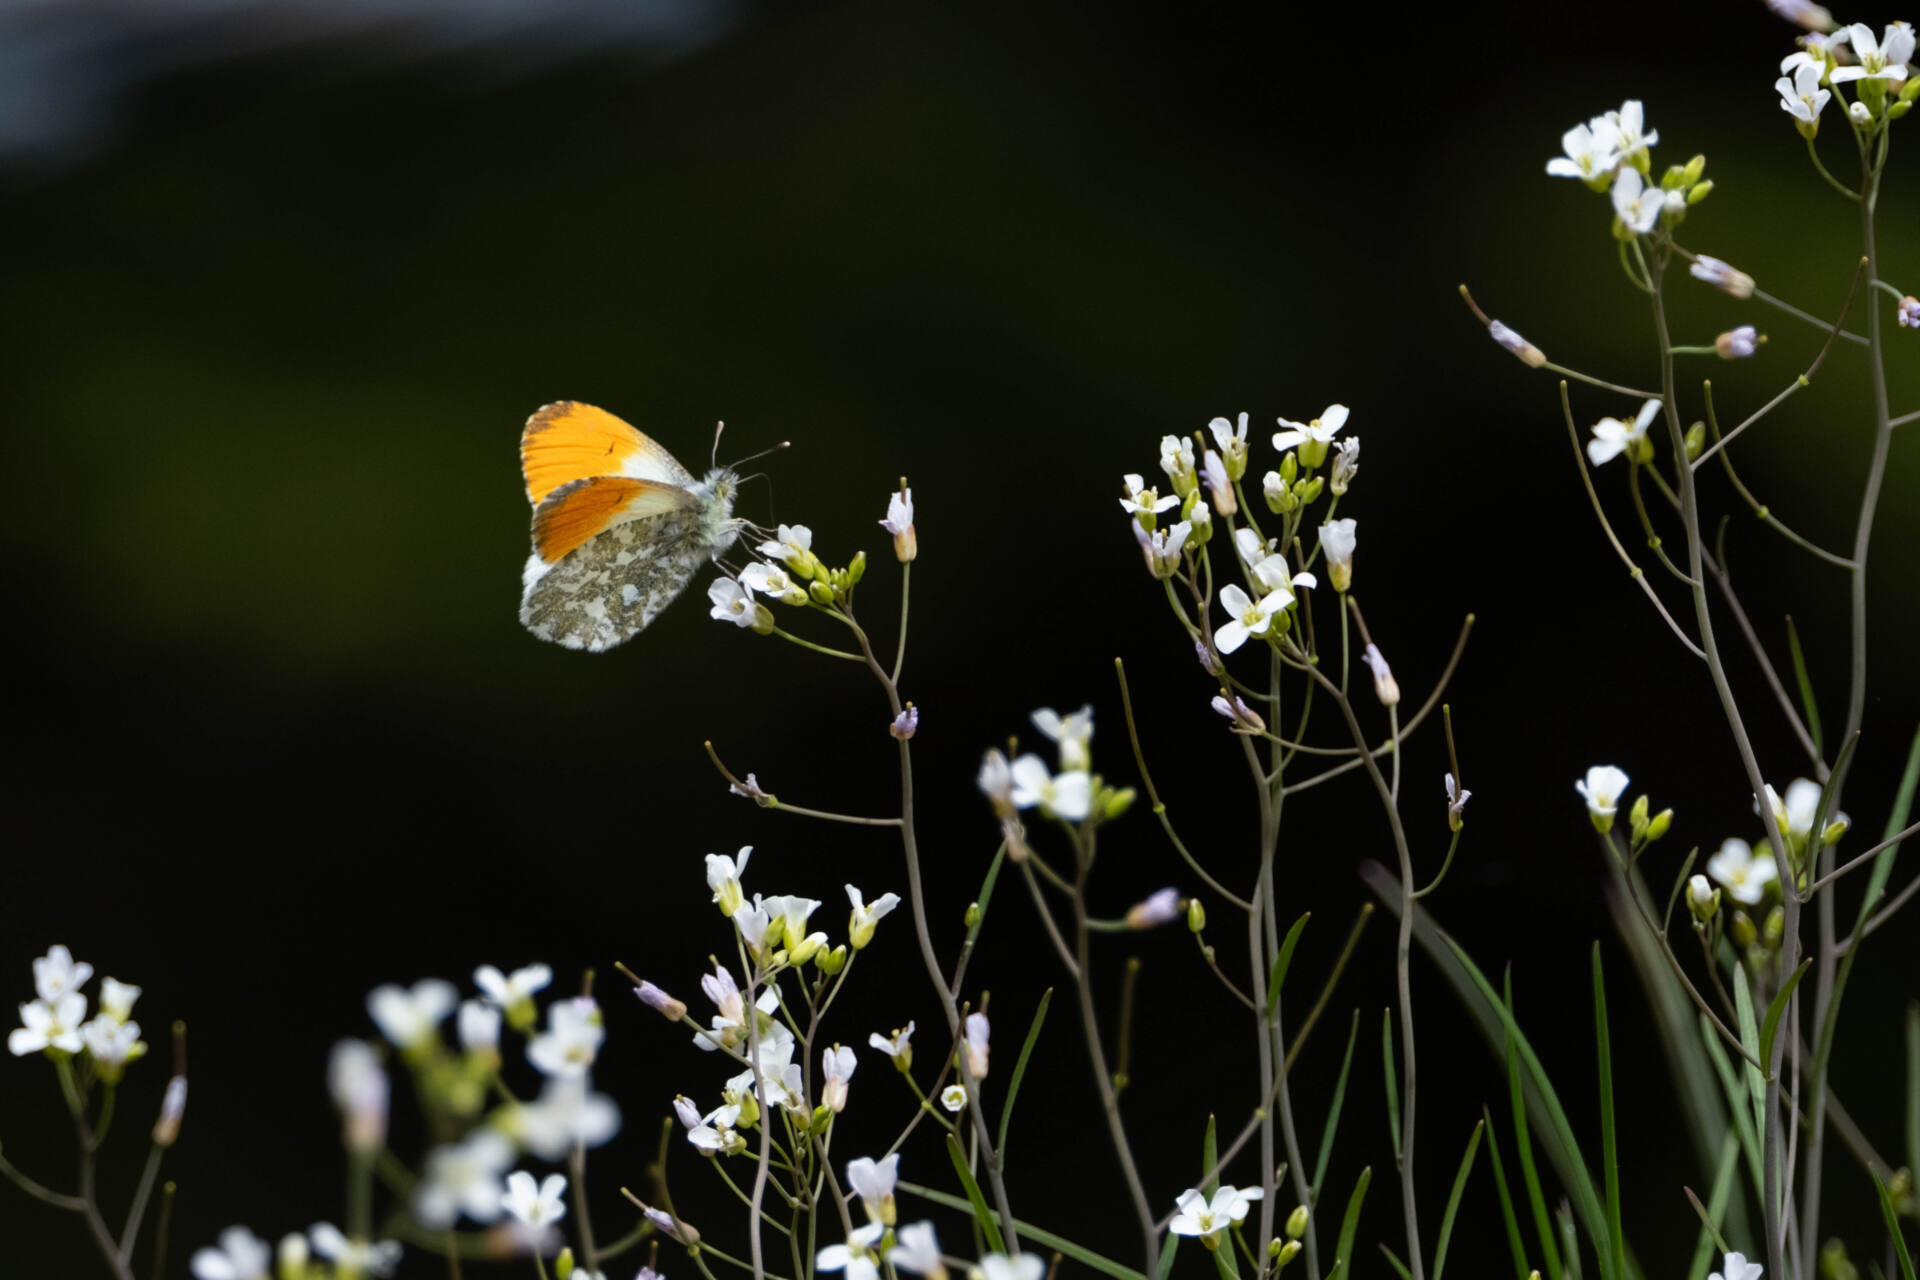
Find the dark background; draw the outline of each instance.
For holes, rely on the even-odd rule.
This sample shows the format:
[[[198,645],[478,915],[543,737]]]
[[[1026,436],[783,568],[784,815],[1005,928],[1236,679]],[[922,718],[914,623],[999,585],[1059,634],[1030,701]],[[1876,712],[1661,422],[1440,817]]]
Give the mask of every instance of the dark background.
[[[1132,783],[1110,659],[1129,660],[1156,775],[1188,833],[1241,883],[1253,816],[1237,754],[1114,506],[1121,471],[1153,471],[1158,437],[1246,409],[1257,432],[1344,400],[1367,449],[1346,513],[1362,522],[1358,591],[1411,704],[1425,697],[1468,610],[1479,626],[1450,696],[1472,804],[1460,862],[1431,905],[1490,971],[1512,961],[1525,1019],[1595,1149],[1587,943],[1607,941],[1630,1236],[1651,1272],[1683,1266],[1695,1231],[1679,1182],[1702,1186],[1600,895],[1604,872],[1571,781],[1610,761],[1679,815],[1651,870],[1663,885],[1689,847],[1756,830],[1711,687],[1620,573],[1578,489],[1552,383],[1490,345],[1453,294],[1457,282],[1558,359],[1628,381],[1655,377],[1643,304],[1619,277],[1604,199],[1540,172],[1566,125],[1643,96],[1663,165],[1706,149],[1717,188],[1683,235],[1819,313],[1836,307],[1859,249],[1852,212],[1813,178],[1769,85],[1794,33],[1757,3],[1430,9],[1412,24],[1372,12],[850,3],[736,8],[559,5],[542,18],[440,6],[319,19],[299,5],[197,18],[109,6],[10,10],[0,281],[11,497],[1,518],[10,637],[7,875],[0,887],[0,991],[27,999],[29,960],[54,942],[147,991],[137,1011],[158,1058],[133,1070],[102,1185],[114,1218],[131,1187],[173,1017],[191,1026],[193,1099],[177,1154],[176,1262],[234,1220],[270,1237],[343,1212],[323,1060],[377,983],[549,960],[564,977],[620,959],[696,1002],[700,957],[725,944],[699,855],[754,844],[750,889],[815,895],[837,936],[841,884],[905,889],[887,839],[752,809],[714,778],[701,739],[793,803],[883,812],[895,787],[883,705],[864,672],[708,622],[697,590],[634,644],[597,658],[536,644],[514,621],[527,518],[513,450],[525,414],[563,396],[609,406],[696,464],[721,417],[731,455],[793,440],[742,500],[746,516],[809,523],[829,560],[866,547],[865,616],[889,635],[897,579],[876,521],[896,475],[914,479],[921,545],[906,691],[925,712],[917,749],[935,919],[948,954],[995,839],[972,769],[1038,705],[1097,707],[1096,766]],[[1128,953],[1146,962],[1128,1110],[1156,1206],[1191,1183],[1208,1110],[1231,1131],[1252,1100],[1244,1036],[1180,930],[1101,946],[1106,994]],[[1058,1003],[1019,1111],[1011,1185],[1021,1214],[1126,1259],[1137,1248],[1065,1001]],[[1863,358],[1843,345],[1817,383],[1742,447],[1746,479],[1802,533],[1844,549],[1867,448]],[[1402,1248],[1373,1027],[1392,995],[1391,924],[1381,915],[1295,1074],[1305,1145],[1315,1148],[1350,1009],[1366,1027],[1330,1184],[1340,1202],[1363,1163],[1377,1173],[1360,1238]],[[1899,435],[1875,545],[1874,690],[1848,807],[1870,842],[1914,725],[1915,450]],[[1283,915],[1314,910],[1289,991],[1303,1010],[1365,896],[1354,867],[1392,848],[1359,774],[1290,805],[1282,854]],[[596,1159],[601,1235],[618,1234],[670,1096],[717,1089],[715,1065],[607,983],[610,1037],[597,1078],[627,1108],[628,1131]],[[1727,541],[1751,611],[1784,664],[1783,612],[1797,615],[1831,726],[1845,709],[1844,582],[1739,513]],[[1422,1187],[1429,1244],[1462,1141],[1504,1081],[1430,968],[1420,965]],[[1883,1150],[1898,1150],[1898,1021],[1914,990],[1910,925],[1878,936],[1847,1002],[1836,1088]],[[1733,419],[1785,386],[1819,346],[1812,328],[1682,280],[1672,300],[1680,342],[1751,320],[1773,336],[1759,359],[1710,373]],[[1001,1072],[1055,967],[1023,894],[997,899],[974,975],[993,995]],[[11,1159],[64,1187],[71,1151],[44,1062],[0,1060],[0,1141]],[[903,916],[887,922],[835,1037],[937,1021]],[[1192,886],[1143,807],[1106,834],[1094,896],[1114,913],[1163,883]],[[81,1227],[0,1187],[10,1274],[93,1274]],[[856,1156],[910,1113],[882,1060],[866,1053],[836,1155]],[[1437,723],[1407,748],[1409,818],[1424,869],[1445,849]],[[1882,210],[1884,275],[1920,278],[1914,178],[1898,147]],[[1499,1216],[1482,1168],[1453,1244],[1457,1268],[1505,1268]],[[1770,778],[1803,772],[1744,652],[1733,659]],[[1876,1251],[1870,1189],[1837,1153],[1828,1225]],[[1894,331],[1894,412],[1920,403],[1912,334]],[[697,1222],[725,1210],[677,1147],[683,1211]],[[905,1176],[945,1184],[931,1144],[908,1149]],[[1602,392],[1575,390],[1581,427],[1624,406]],[[1598,477],[1624,533],[1631,518],[1618,465]],[[1215,912],[1224,963],[1240,973],[1234,930]]]

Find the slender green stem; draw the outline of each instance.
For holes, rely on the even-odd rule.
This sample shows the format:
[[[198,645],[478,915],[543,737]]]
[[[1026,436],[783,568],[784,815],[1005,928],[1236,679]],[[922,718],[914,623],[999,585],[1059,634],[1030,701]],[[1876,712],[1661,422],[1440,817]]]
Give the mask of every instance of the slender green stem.
[[[58,1208],[78,1212],[84,1211],[86,1206],[84,1201],[78,1197],[55,1192],[47,1188],[27,1175],[0,1154],[0,1176],[6,1177],[31,1197]]]
[[[1831,188],[1850,201],[1860,202],[1861,194],[1841,182],[1830,173],[1817,154],[1817,149],[1813,138],[1806,138],[1809,157],[1815,169]]]
[[[1850,872],[1862,866],[1886,849],[1902,842],[1920,831],[1920,823],[1915,823],[1903,829],[1860,854],[1856,855],[1846,863],[1826,874],[1809,886],[1803,897],[1808,898]]]
[[[889,680],[897,687],[902,673],[907,645],[912,561],[906,561],[901,563],[901,603],[895,659]]]
[[[585,1267],[590,1274],[596,1275],[600,1272],[599,1259],[592,1229],[586,1190],[587,1176],[585,1143],[576,1143],[570,1162],[575,1213]]]
[[[1796,532],[1774,517],[1766,504],[1761,503],[1740,479],[1734,467],[1730,451],[1721,451],[1719,455],[1731,484],[1757,517],[1796,545],[1819,558],[1842,569],[1852,569],[1852,562],[1820,547]],[[1713,402],[1711,381],[1704,381],[1703,386],[1703,398],[1706,422],[1711,440],[1716,444],[1721,440],[1721,435]]]
[[[120,1239],[118,1253],[123,1261],[129,1259],[166,1149],[156,1143],[151,1145]]]

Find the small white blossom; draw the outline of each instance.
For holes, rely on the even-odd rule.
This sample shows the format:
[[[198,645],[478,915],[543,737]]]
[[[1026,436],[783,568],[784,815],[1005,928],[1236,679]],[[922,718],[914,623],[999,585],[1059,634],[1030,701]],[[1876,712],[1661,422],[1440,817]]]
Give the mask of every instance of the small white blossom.
[[[533,1005],[534,996],[549,986],[553,976],[551,966],[537,963],[517,969],[508,975],[494,965],[481,965],[474,971],[473,981],[485,999],[505,1012],[518,1030],[533,1024],[536,1015]]]
[[[86,1014],[86,997],[77,991],[70,991],[51,1002],[40,1000],[18,1005],[22,1026],[9,1033],[8,1048],[13,1055],[22,1056],[51,1049],[68,1054],[77,1054],[84,1048],[80,1030]]]
[[[812,533],[808,526],[779,524],[773,539],[762,542],[756,549],[759,555],[784,562],[802,580],[815,577],[814,558],[811,551]]]
[[[1722,260],[1705,255],[1700,255],[1690,264],[1689,271],[1694,278],[1710,284],[1733,297],[1744,300],[1752,296],[1756,282],[1751,276],[1734,268]]]
[[[1635,450],[1646,439],[1648,428],[1662,407],[1662,400],[1651,398],[1644,403],[1632,424],[1613,418],[1605,418],[1592,427],[1593,439],[1587,443],[1587,453],[1594,467],[1602,465],[1624,452]]]
[[[328,1086],[331,1097],[342,1118],[344,1143],[351,1151],[376,1150],[385,1140],[390,1088],[388,1078],[374,1049],[363,1040],[345,1039],[335,1043],[330,1053],[328,1068]]]
[[[1163,529],[1158,529],[1149,533],[1137,519],[1131,524],[1149,572],[1157,579],[1169,578],[1179,567],[1185,545],[1192,534],[1194,526],[1191,520],[1183,520]],[[1203,509],[1196,506],[1196,511]]]
[[[1660,141],[1658,131],[1645,131],[1643,103],[1638,100],[1627,100],[1618,111],[1611,111],[1594,122],[1595,128],[1604,123],[1612,128],[1616,147],[1622,160],[1637,167],[1647,164],[1647,150]]]
[[[1222,653],[1233,653],[1252,636],[1265,636],[1271,631],[1273,618],[1293,603],[1293,594],[1284,588],[1275,589],[1256,603],[1237,584],[1229,583],[1222,588],[1219,597],[1221,605],[1229,614],[1230,620],[1215,631],[1215,647]]]
[[[99,1014],[116,1021],[123,1022],[130,1020],[133,1006],[142,993],[142,988],[136,985],[122,983],[108,976],[103,979],[99,994]]]
[[[1629,783],[1628,775],[1617,767],[1609,765],[1597,765],[1589,768],[1584,779],[1575,783],[1576,790],[1586,801],[1592,823],[1603,834],[1610,831],[1618,805]]]
[[[1178,1211],[1169,1224],[1169,1230],[1174,1234],[1199,1238],[1210,1251],[1220,1248],[1222,1233],[1233,1225],[1245,1219],[1253,1202],[1263,1198],[1263,1189],[1256,1187],[1239,1189],[1223,1184],[1216,1191],[1210,1203],[1200,1190],[1191,1188],[1180,1193],[1176,1200]]]
[[[1789,785],[1784,802],[1770,785],[1765,788],[1765,797],[1774,814],[1777,823],[1791,848],[1796,854],[1805,849],[1813,833],[1812,827],[1817,815],[1823,788],[1817,783],[1807,778],[1797,778]],[[1846,826],[1851,824],[1845,813],[1835,813],[1831,820]],[[1760,811],[1757,802],[1754,811]]]
[[[738,581],[730,577],[718,577],[710,584],[708,592],[711,603],[710,615],[713,619],[731,623],[744,629],[762,625],[760,614],[764,607],[757,604],[748,590]]]
[[[605,1036],[603,1017],[597,1003],[589,996],[581,996],[549,1005],[547,1030],[533,1037],[527,1047],[528,1060],[545,1075],[582,1078],[592,1066]]]
[[[835,1114],[843,1111],[847,1102],[850,1080],[857,1067],[857,1060],[853,1048],[837,1044],[823,1050],[823,1083],[821,1097],[822,1104]]]
[[[984,753],[981,766],[976,779],[977,788],[988,798],[996,813],[1004,818],[1011,815],[1015,809],[1012,797],[1013,781],[1009,764],[1005,756],[997,749],[989,749]]]
[[[860,892],[854,885],[844,885],[852,907],[848,928],[848,944],[854,950],[861,950],[871,942],[878,921],[893,911],[901,902],[900,897],[890,891],[869,903],[864,901]]]
[[[192,1256],[188,1265],[196,1280],[267,1280],[273,1253],[267,1243],[243,1226],[235,1225],[221,1232],[217,1247],[200,1248]]]
[[[1689,878],[1687,892],[1688,903],[1690,914],[1701,924],[1708,922],[1718,911],[1720,900],[1720,890],[1715,888],[1705,875],[1695,874]]]
[[[902,563],[910,562],[917,557],[917,537],[914,525],[914,507],[911,488],[904,487],[890,496],[887,517],[879,522],[882,528],[892,535],[897,560]]]
[[[507,1177],[507,1187],[500,1200],[501,1206],[535,1238],[544,1234],[545,1229],[565,1216],[567,1211],[562,1199],[568,1179],[560,1173],[550,1174],[537,1185],[533,1175],[523,1170],[516,1170]]]
[[[1635,233],[1644,234],[1652,230],[1663,212],[1665,194],[1660,188],[1648,186],[1636,169],[1623,169],[1612,187],[1612,203],[1620,222]]]
[[[1165,435],[1160,442],[1160,466],[1171,482],[1176,494],[1182,498],[1196,490],[1198,486],[1193,440],[1172,435]]]
[[[489,1055],[497,1058],[502,1017],[501,1009],[477,1000],[467,1000],[460,1005],[456,1020],[457,1034],[463,1050],[471,1054]]]
[[[1317,532],[1320,547],[1326,558],[1331,585],[1336,592],[1345,593],[1350,587],[1352,575],[1352,561],[1356,545],[1357,522],[1352,518],[1341,518],[1319,526]]]
[[[147,1046],[139,1040],[140,1028],[137,1022],[124,1022],[102,1015],[82,1024],[80,1031],[96,1070],[104,1080],[111,1082],[117,1080],[126,1063],[144,1054]]]
[[[1336,448],[1328,484],[1330,492],[1336,496],[1345,495],[1357,474],[1361,439],[1357,436],[1351,436],[1341,441]]]
[[[1030,721],[1047,737],[1058,744],[1061,769],[1065,771],[1090,769],[1090,741],[1093,734],[1093,707],[1089,704],[1064,717],[1052,709],[1044,708],[1034,711]]]
[[[1729,837],[1709,860],[1706,867],[1707,873],[1724,886],[1734,899],[1746,905],[1756,905],[1762,901],[1769,885],[1778,882],[1778,871],[1770,851],[1762,851],[1757,857],[1747,841]]]
[[[1141,518],[1143,523],[1151,524],[1150,518],[1180,505],[1180,498],[1172,493],[1162,496],[1155,487],[1144,487],[1143,477],[1136,473],[1128,473],[1122,477],[1127,496],[1119,500],[1120,504],[1127,512]]]
[[[1391,707],[1397,705],[1401,697],[1401,693],[1387,660],[1375,644],[1367,643],[1361,656],[1372,672],[1376,697],[1382,706]]]
[[[890,1251],[887,1260],[894,1269],[938,1280],[948,1274],[931,1221],[923,1221],[898,1228],[896,1246]]]
[[[478,1224],[496,1222],[503,1212],[504,1185],[501,1177],[514,1161],[513,1145],[499,1132],[482,1127],[461,1142],[434,1147],[426,1156],[424,1175],[414,1192],[413,1211],[420,1224],[434,1230],[448,1230],[463,1213]]]
[[[1014,761],[1010,769],[1012,786],[1011,801],[1015,808],[1024,809],[1039,806],[1044,814],[1071,822],[1084,821],[1090,814],[1092,798],[1091,777],[1086,771],[1066,771],[1056,775],[1051,774],[1039,756],[1029,753]]]
[[[1794,69],[1791,79],[1783,75],[1774,84],[1781,97],[1780,107],[1802,125],[1811,126],[1817,125],[1819,117],[1832,95],[1827,89],[1821,87],[1823,71],[1809,64],[1803,64]]]
[[[964,1086],[955,1083],[943,1089],[940,1095],[940,1103],[949,1113],[957,1113],[967,1107],[967,1095]]]
[[[1847,114],[1851,123],[1862,128],[1871,125],[1873,118],[1872,113],[1865,103],[1856,100],[1848,106]]]
[[[808,599],[805,589],[796,583],[786,568],[762,562],[754,562],[743,569],[740,575],[740,584],[751,591],[789,605],[803,605]]]
[[[1622,157],[1619,130],[1602,116],[1587,124],[1577,125],[1563,133],[1562,142],[1564,155],[1552,158],[1547,162],[1546,171],[1549,175],[1570,177],[1596,184],[1609,178]]]
[[[970,1275],[970,1280],[1041,1280],[1046,1271],[1046,1264],[1041,1256],[1031,1253],[1024,1253],[1011,1257],[997,1253],[989,1253],[981,1258],[977,1268]]]
[[[742,846],[736,855],[705,854],[706,880],[713,893],[712,901],[718,904],[722,915],[730,917],[743,901],[743,891],[740,881],[752,851],[752,846]]]
[[[695,1043],[699,1048],[710,1050],[722,1045],[733,1046],[746,1039],[745,1003],[739,988],[729,970],[716,962],[714,972],[701,978],[701,988],[719,1011],[711,1019],[712,1033],[695,1033]],[[771,986],[763,989],[756,1002],[759,1012],[771,1015],[778,1007],[778,994]],[[736,923],[741,918],[737,912]]]
[[[886,1223],[875,1221],[852,1232],[846,1244],[829,1245],[819,1251],[816,1258],[816,1269],[823,1271],[846,1271],[847,1280],[879,1280],[880,1272],[875,1248],[887,1229]]]
[[[895,1152],[878,1161],[864,1157],[849,1162],[846,1171],[848,1188],[860,1198],[870,1221],[891,1226],[895,1221],[894,1193],[898,1178],[899,1153]]]
[[[1723,359],[1741,359],[1750,357],[1755,354],[1761,340],[1757,329],[1751,325],[1744,325],[1718,335],[1715,344],[1716,353]]]
[[[1223,417],[1217,417],[1210,421],[1209,428],[1222,456],[1228,478],[1237,480],[1245,473],[1247,459],[1249,415],[1243,412],[1239,414],[1237,424]]]
[[[50,1005],[56,1004],[68,994],[77,990],[90,979],[94,971],[91,964],[74,961],[67,946],[55,944],[44,957],[34,959],[32,963],[36,992],[40,1000]]]
[[[1907,78],[1909,61],[1914,57],[1916,46],[1915,32],[1907,22],[1899,21],[1887,26],[1879,39],[1866,24],[1854,23],[1848,29],[1851,45],[1857,61],[1856,65],[1836,68],[1830,75],[1830,83],[1837,84],[1863,80],[1872,80],[1897,85]]]
[[[1302,445],[1318,446],[1321,457],[1335,435],[1348,421],[1349,407],[1338,403],[1328,405],[1319,416],[1305,423],[1295,422],[1282,418],[1278,421],[1286,429],[1273,435],[1272,443],[1275,450],[1282,451]],[[1302,461],[1310,461],[1305,455],[1308,451],[1303,449]]]
[[[437,1026],[453,1012],[459,1002],[458,991],[452,984],[439,979],[429,978],[416,982],[410,990],[391,984],[379,986],[367,997],[367,1009],[374,1022],[390,1042],[404,1051],[421,1049],[437,1038]]]
[[[313,1252],[335,1263],[337,1273],[383,1277],[391,1275],[399,1263],[403,1248],[394,1241],[371,1242],[349,1238],[331,1223],[319,1223],[310,1228],[308,1234]]]
[[[791,895],[778,895],[756,900],[756,904],[768,913],[770,920],[770,931],[777,940],[789,949],[789,963],[799,964],[811,957],[812,949],[798,955],[808,941],[807,923],[812,913],[822,904],[817,900]],[[779,925],[777,931],[772,930],[771,924]]]
[[[899,1069],[904,1070],[910,1067],[912,1053],[910,1040],[915,1028],[914,1022],[910,1021],[904,1029],[895,1029],[891,1038],[875,1033],[870,1034],[869,1041],[870,1046],[892,1058]]]
[[[1730,1252],[1725,1255],[1722,1272],[1711,1273],[1709,1280],[1759,1280],[1764,1270],[1763,1266],[1756,1262],[1749,1262],[1742,1254]]]
[[[1237,502],[1228,468],[1219,454],[1212,450],[1205,450],[1202,462],[1202,473],[1206,482],[1213,509],[1223,516],[1229,516],[1238,512]]]
[[[585,1079],[550,1077],[539,1099],[508,1112],[507,1124],[523,1147],[542,1160],[560,1160],[578,1146],[591,1148],[603,1145],[619,1131],[621,1119],[618,1107],[608,1096],[593,1092]]]
[[[1445,788],[1447,800],[1447,810],[1451,829],[1458,831],[1463,824],[1463,809],[1473,793],[1460,787],[1453,774],[1449,772],[1445,776]]]
[[[1833,29],[1834,21],[1829,10],[1808,0],[1767,0],[1768,7],[1778,15],[1813,32],[1823,32]],[[1836,38],[1844,37],[1844,30]],[[1729,1280],[1739,1280],[1730,1276]]]
[[[1213,697],[1210,704],[1214,710],[1229,721],[1232,732],[1249,734],[1263,732],[1266,727],[1264,719],[1247,704],[1244,699],[1236,694],[1230,702],[1224,693]]]

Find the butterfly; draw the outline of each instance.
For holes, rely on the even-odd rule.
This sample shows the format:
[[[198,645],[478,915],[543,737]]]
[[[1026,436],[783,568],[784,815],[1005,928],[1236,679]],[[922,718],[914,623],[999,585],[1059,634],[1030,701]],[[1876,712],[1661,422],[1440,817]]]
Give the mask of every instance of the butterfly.
[[[743,524],[731,515],[739,478],[731,467],[717,466],[697,480],[662,446],[615,415],[584,403],[564,401],[543,406],[527,420],[520,443],[522,470],[532,511],[532,550],[524,570],[520,621],[535,637],[573,649],[601,652],[631,639],[679,594],[697,571],[732,547]]]

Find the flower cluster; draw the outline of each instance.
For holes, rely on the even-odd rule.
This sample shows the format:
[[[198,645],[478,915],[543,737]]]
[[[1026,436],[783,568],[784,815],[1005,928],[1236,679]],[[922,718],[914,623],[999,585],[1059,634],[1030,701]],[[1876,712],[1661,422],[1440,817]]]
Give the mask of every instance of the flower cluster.
[[[87,1018],[88,998],[81,989],[95,972],[90,964],[74,961],[68,948],[58,944],[32,963],[36,998],[17,1007],[22,1025],[9,1033],[8,1047],[14,1057],[42,1053],[60,1062],[83,1056],[97,1078],[109,1084],[118,1082],[128,1064],[147,1053],[138,1023],[131,1019],[132,1008],[143,989],[108,977],[101,980],[99,1013]]]
[[[1893,22],[1877,34],[1867,24],[1857,23],[1829,32],[1811,32],[1800,39],[1801,50],[1783,59],[1775,86],[1782,108],[1809,143],[1817,136],[1823,112],[1844,84],[1853,86],[1854,100],[1845,104],[1845,114],[1852,127],[1871,138],[1888,122],[1906,115],[1920,91],[1910,75],[1916,47],[1914,29],[1906,22]]]

